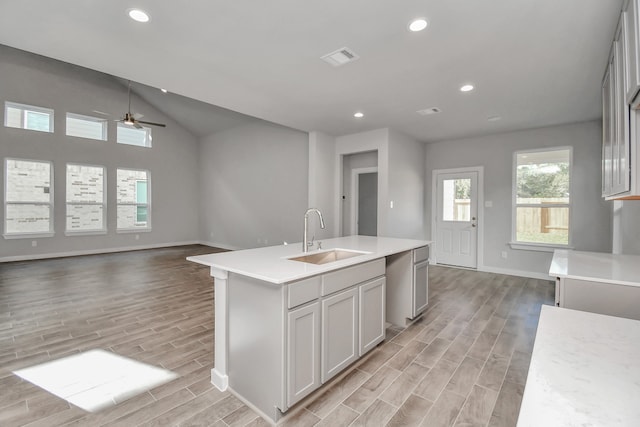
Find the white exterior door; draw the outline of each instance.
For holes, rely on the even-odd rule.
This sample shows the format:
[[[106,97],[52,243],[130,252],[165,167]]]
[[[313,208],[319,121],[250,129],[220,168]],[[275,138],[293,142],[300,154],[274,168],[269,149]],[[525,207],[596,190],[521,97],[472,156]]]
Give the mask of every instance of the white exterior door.
[[[440,173],[436,174],[436,198],[435,223],[436,263],[471,268],[477,268],[478,201],[478,172],[470,171],[471,172]]]

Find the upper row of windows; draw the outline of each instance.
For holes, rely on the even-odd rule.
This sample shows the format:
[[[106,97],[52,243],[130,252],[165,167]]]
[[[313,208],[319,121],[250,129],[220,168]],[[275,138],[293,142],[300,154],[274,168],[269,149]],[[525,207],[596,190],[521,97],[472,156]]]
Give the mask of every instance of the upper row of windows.
[[[5,127],[9,127],[54,133],[54,110],[46,108],[5,101],[5,118],[4,123]],[[107,119],[71,113],[66,113],[66,135],[70,136],[107,141]],[[137,128],[118,121],[117,126],[117,143],[145,147],[151,147],[152,139],[151,129],[147,127]]]

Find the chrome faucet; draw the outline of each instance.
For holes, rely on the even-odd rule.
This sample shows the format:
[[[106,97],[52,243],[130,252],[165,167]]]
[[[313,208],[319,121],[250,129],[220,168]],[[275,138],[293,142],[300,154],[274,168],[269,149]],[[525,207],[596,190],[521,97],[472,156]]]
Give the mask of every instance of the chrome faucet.
[[[325,226],[323,218],[321,211],[315,208],[309,208],[305,213],[304,217],[304,221],[303,246],[303,252],[308,252],[308,247],[314,243],[308,243],[308,217],[309,213],[314,212],[318,214],[320,221],[320,225],[323,230]]]

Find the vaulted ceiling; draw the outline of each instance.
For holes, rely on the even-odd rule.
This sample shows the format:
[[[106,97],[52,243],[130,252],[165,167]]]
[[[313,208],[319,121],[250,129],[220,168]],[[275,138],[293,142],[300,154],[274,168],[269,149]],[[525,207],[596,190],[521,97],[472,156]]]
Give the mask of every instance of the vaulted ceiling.
[[[294,0],[191,0],[187,2],[142,0],[66,1],[21,0],[0,2],[0,43],[170,91],[181,96],[167,97],[146,93],[158,107],[182,121],[180,115],[192,120],[197,134],[216,131],[216,122],[225,127],[235,120],[251,120],[224,110],[226,109],[305,131],[317,130],[336,136],[389,126],[426,142],[594,119],[601,117],[600,84],[623,0],[328,0],[317,2]],[[358,60],[336,68],[322,61],[319,57],[346,46],[360,56]],[[148,23],[138,23],[127,17],[127,10],[134,7],[146,10],[152,18]],[[423,32],[408,32],[408,23],[416,17],[425,17],[429,25]],[[437,106],[442,112],[422,117],[416,111]],[[474,91],[463,93],[458,90],[465,82],[475,85]],[[206,122],[212,112],[212,107],[222,118]],[[357,110],[365,115],[359,119],[352,117]],[[201,111],[202,115],[184,113],[193,109]],[[204,108],[196,100],[215,106]]]

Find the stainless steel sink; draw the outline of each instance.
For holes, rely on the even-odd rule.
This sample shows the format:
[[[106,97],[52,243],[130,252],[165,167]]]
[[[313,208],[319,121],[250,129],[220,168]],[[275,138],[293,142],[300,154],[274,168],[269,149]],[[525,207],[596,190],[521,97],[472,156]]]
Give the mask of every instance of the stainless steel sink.
[[[363,252],[340,249],[335,249],[326,251],[288,258],[289,260],[319,265],[338,261],[350,258],[367,254],[367,252]]]

